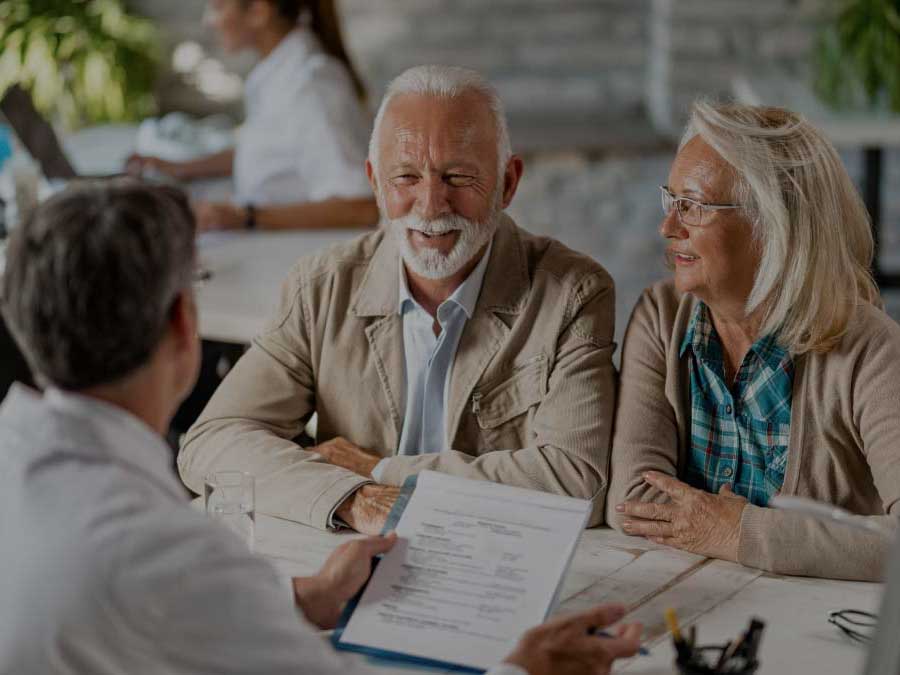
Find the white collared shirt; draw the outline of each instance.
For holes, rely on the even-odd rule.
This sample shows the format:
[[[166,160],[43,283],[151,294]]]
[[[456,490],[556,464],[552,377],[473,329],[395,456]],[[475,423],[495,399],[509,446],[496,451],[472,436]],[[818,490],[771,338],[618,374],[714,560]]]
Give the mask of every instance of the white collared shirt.
[[[287,36],[250,72],[245,87],[246,120],[238,134],[233,169],[236,202],[261,205],[319,201],[334,197],[370,197],[372,193],[364,169],[371,121],[357,98],[347,71],[339,61],[324,52],[317,38],[306,28],[297,28]]]
[[[293,596],[268,561],[252,555],[241,540],[188,506],[187,497],[171,466],[171,452],[155,432],[126,411],[92,398],[50,390],[44,396],[15,384],[0,408],[0,571],[0,673],[82,675],[162,673],[169,675],[283,675],[373,675],[373,670],[336,652],[294,609]],[[503,664],[492,670],[492,675],[524,675],[519,668]]]
[[[492,247],[491,242],[477,265],[462,284],[437,309],[436,318],[441,328],[440,335],[434,336],[433,325],[435,320],[413,297],[409,290],[404,263],[401,258],[399,265],[399,291],[398,310],[402,318],[406,381],[406,405],[403,425],[397,455],[412,455],[450,450],[451,439],[447,439],[446,418],[450,379],[460,338],[467,322],[472,317],[481,290]],[[372,477],[380,483],[386,460],[382,459],[372,472]]]
[[[329,647],[295,611],[292,596],[267,560],[253,556],[239,539],[189,507],[184,490],[171,468],[171,452],[158,435],[132,415],[94,399],[51,390],[44,397],[17,384],[0,408],[0,493],[4,498],[0,516],[0,673],[45,673],[84,674],[157,673],[178,674],[297,673],[342,674],[371,671],[355,668]]]

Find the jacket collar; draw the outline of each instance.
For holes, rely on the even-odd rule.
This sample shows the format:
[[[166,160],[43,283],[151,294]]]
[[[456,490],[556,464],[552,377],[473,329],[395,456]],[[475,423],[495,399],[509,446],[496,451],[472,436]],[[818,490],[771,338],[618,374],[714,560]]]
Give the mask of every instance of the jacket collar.
[[[530,291],[531,283],[525,260],[525,254],[517,226],[511,218],[503,213],[489,253],[488,265],[474,314],[484,311],[507,314],[517,314],[521,312]],[[400,253],[391,233],[386,231],[370,261],[363,281],[352,306],[354,315],[358,317],[370,317],[385,316],[399,311],[399,277],[397,270],[400,263]]]

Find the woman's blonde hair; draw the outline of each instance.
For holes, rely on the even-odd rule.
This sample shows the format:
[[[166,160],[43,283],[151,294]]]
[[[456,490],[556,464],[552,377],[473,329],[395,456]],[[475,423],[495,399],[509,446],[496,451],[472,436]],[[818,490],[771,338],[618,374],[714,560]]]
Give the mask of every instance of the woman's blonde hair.
[[[868,213],[836,150],[823,134],[800,115],[781,108],[696,101],[681,146],[697,134],[732,166],[736,175],[732,203],[740,204],[752,224],[762,257],[747,305],[747,314],[761,311],[760,335],[778,334],[779,342],[795,354],[829,351],[839,342],[860,302],[880,305],[880,295],[870,272],[874,245]]]

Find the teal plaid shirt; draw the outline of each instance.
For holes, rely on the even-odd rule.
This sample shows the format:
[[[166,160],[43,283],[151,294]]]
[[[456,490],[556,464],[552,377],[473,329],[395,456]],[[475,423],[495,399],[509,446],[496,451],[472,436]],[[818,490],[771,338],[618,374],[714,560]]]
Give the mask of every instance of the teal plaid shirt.
[[[696,309],[680,349],[680,356],[690,353],[691,442],[684,479],[691,486],[715,493],[728,482],[734,491],[757,506],[766,506],[770,498],[779,491],[783,483],[789,439],[794,368],[789,352],[778,345],[774,335],[763,337],[753,344],[743,360],[732,389],[726,384],[722,344],[705,305],[701,302]]]

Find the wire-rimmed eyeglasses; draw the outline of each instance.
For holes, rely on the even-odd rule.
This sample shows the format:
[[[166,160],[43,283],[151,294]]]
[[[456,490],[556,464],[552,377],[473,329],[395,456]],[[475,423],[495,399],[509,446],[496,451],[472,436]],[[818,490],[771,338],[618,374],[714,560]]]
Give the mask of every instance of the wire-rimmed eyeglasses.
[[[834,625],[852,640],[865,644],[872,641],[872,633],[877,626],[878,616],[866,611],[851,609],[829,611],[828,622]]]
[[[674,209],[680,223],[687,226],[700,227],[709,222],[709,218],[704,216],[707,211],[742,208],[740,204],[714,204],[702,202],[686,197],[677,197],[665,186],[660,186],[662,207],[665,215],[669,215]]]

